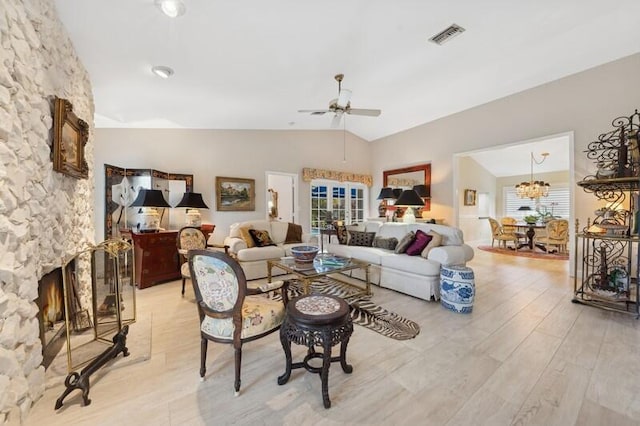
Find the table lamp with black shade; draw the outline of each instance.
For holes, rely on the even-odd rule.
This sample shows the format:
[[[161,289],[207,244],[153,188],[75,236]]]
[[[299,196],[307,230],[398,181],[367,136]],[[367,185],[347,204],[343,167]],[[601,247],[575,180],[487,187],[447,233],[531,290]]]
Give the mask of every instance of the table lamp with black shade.
[[[424,207],[424,201],[416,191],[412,189],[409,190],[405,190],[401,193],[399,198],[396,200],[395,205],[401,207],[407,207],[402,219],[404,223],[415,223],[416,218],[413,211],[413,207]]]
[[[383,187],[380,192],[379,196],[376,199],[381,200],[378,208],[379,212],[379,217],[385,217],[386,215],[386,200],[394,199],[395,198],[391,187]]]
[[[185,192],[181,200],[175,207],[178,208],[186,208],[186,219],[185,226],[201,227],[201,215],[198,209],[207,209],[209,208],[203,200],[202,194],[193,192]]]
[[[140,189],[137,197],[131,205],[131,207],[140,207],[139,211],[140,219],[138,222],[136,227],[138,232],[158,232],[162,218],[156,209],[159,208],[163,208],[162,214],[164,214],[164,208],[171,207],[167,202],[164,197],[161,190]]]
[[[412,189],[417,192],[420,197],[423,201],[423,206],[424,208],[427,199],[430,199],[430,187],[424,184],[420,184],[418,185],[414,185]],[[416,213],[420,215],[420,216],[424,216],[425,211],[417,211]]]

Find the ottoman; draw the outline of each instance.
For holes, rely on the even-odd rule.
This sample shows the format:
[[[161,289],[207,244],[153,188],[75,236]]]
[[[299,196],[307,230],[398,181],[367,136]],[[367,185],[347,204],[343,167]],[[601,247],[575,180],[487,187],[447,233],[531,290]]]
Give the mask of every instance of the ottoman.
[[[471,268],[464,266],[442,266],[440,280],[440,294],[442,306],[457,313],[472,313],[473,305],[475,291],[474,272]]]

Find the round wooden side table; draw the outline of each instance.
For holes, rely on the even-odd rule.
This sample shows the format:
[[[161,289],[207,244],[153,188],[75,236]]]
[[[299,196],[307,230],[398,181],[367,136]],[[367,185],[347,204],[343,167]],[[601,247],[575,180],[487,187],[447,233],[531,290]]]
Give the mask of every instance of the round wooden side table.
[[[346,353],[348,341],[353,331],[353,326],[348,305],[343,299],[328,295],[313,294],[295,298],[289,301],[284,320],[280,329],[280,338],[286,359],[286,371],[277,379],[278,385],[284,385],[289,380],[292,369],[303,368],[310,372],[320,374],[322,385],[322,392],[324,407],[329,409],[331,405],[328,392],[328,376],[330,363],[339,361],[344,372],[350,374],[353,370],[352,366],[346,363]],[[292,363],[291,348],[291,342],[309,347],[307,354],[302,362]],[[340,355],[336,357],[331,357],[331,347],[340,343]],[[309,364],[310,359],[322,358],[322,367],[315,367]],[[315,351],[316,346],[322,347],[323,352],[321,353]]]

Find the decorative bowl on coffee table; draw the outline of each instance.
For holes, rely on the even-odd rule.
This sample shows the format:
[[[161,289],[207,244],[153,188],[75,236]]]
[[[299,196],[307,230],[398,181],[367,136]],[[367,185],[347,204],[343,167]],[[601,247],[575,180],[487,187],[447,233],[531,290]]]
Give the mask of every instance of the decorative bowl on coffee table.
[[[313,261],[320,249],[316,246],[296,246],[291,248],[291,253],[294,258],[294,261],[299,264],[310,265]]]

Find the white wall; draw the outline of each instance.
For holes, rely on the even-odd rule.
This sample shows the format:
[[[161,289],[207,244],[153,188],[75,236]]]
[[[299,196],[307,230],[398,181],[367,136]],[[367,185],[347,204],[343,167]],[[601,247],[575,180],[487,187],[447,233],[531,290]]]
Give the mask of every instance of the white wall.
[[[473,206],[464,206],[464,190],[469,189],[476,190],[476,193],[487,193],[491,200],[496,200],[496,177],[470,157],[457,157],[458,161],[459,179],[457,185],[457,196],[459,205],[458,226],[463,232],[465,241],[479,241],[484,240],[491,235],[489,224],[486,219],[479,219],[478,202]]]
[[[377,140],[372,143],[372,171],[374,178],[374,190],[381,187],[383,170],[432,161],[431,207],[432,217],[444,217],[448,223],[457,224],[455,210],[458,200],[453,181],[453,154],[466,152],[481,148],[534,139],[542,136],[574,131],[574,177],[577,182],[596,170],[592,161],[587,160],[584,152],[589,142],[596,140],[599,134],[612,130],[611,121],[618,116],[632,114],[636,108],[640,108],[640,91],[638,87],[640,72],[640,53],[501,99]],[[575,207],[579,221],[584,224],[596,204],[595,197],[580,190],[575,190]],[[370,200],[370,210],[375,211],[376,200]]]
[[[214,239],[220,243],[228,233],[230,225],[235,222],[265,217],[266,207],[265,171],[296,173],[302,178],[302,167],[320,168],[366,174],[370,172],[370,148],[369,143],[347,132],[346,162],[343,163],[343,132],[338,130],[318,131],[224,130],[138,129],[96,129],[95,149],[96,217],[96,241],[102,241],[104,230],[104,163],[129,168],[151,168],[166,172],[194,174],[194,192],[200,192],[210,209],[201,211],[203,223],[215,223]],[[214,188],[216,176],[250,178],[256,181],[256,210],[251,212],[216,212]],[[299,181],[298,222],[305,230],[309,230],[309,207],[310,183]]]

